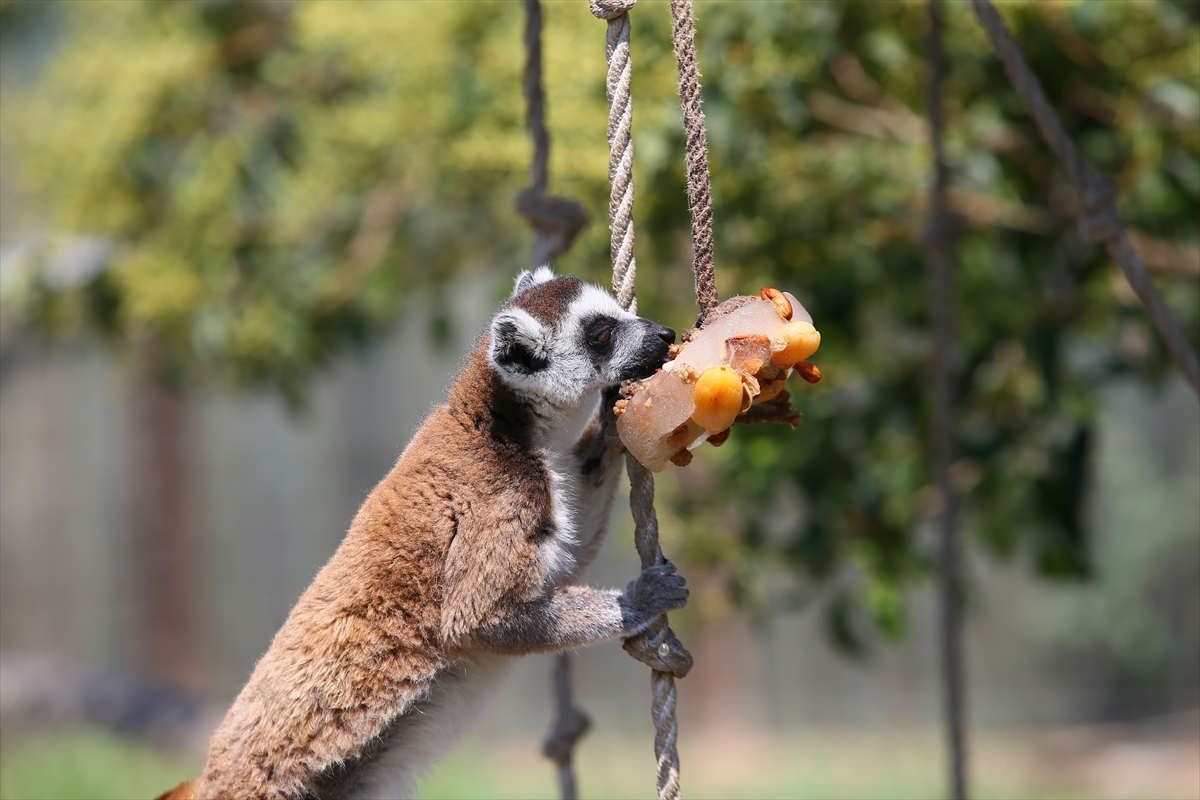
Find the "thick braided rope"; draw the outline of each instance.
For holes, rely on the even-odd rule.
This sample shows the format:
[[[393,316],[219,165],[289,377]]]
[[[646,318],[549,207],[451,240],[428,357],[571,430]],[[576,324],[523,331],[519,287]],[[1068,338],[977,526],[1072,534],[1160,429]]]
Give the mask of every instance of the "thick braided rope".
[[[571,684],[572,661],[569,653],[561,653],[556,656],[553,675],[553,682],[556,707],[556,717],[543,743],[543,754],[557,764],[561,798],[565,800],[575,800],[577,793],[575,777],[572,763],[574,746],[590,727],[590,720],[573,703]]]
[[[685,133],[687,186],[692,223],[693,261],[697,299],[703,319],[719,302],[715,283],[712,223],[712,205],[707,155],[707,141],[698,68],[695,53],[695,27],[691,0],[671,0],[670,6],[673,20],[673,40],[679,78],[679,92]]]
[[[1143,306],[1146,314],[1159,332],[1175,362],[1195,391],[1200,395],[1200,361],[1183,331],[1155,288],[1141,259],[1130,243],[1120,222],[1115,202],[1116,188],[1109,179],[1098,176],[1084,163],[1047,98],[1037,77],[1028,65],[1000,15],[988,0],[973,0],[974,10],[993,47],[1003,64],[1011,82],[1032,116],[1044,140],[1057,157],[1061,166],[1080,198],[1078,221],[1081,234],[1088,241],[1104,243],[1110,255],[1120,266]]]
[[[636,313],[635,281],[636,265],[633,255],[634,232],[632,218],[634,191],[632,176],[633,154],[631,135],[632,108],[630,91],[631,65],[629,52],[630,22],[627,13],[637,0],[592,0],[590,7],[596,17],[608,20],[606,55],[608,64],[607,95],[610,107],[608,138],[610,149],[610,202],[611,252],[613,263],[613,290],[622,307]],[[680,798],[675,676],[686,674],[692,659],[674,637],[668,626],[666,615],[662,615],[645,634],[625,640],[625,650],[652,667],[652,715],[655,728],[656,780],[659,800],[676,800]],[[641,463],[627,453],[627,468],[631,484],[630,505],[635,524],[635,543],[644,568],[663,562],[655,510],[653,476]]]
[[[621,2],[593,0],[591,7],[593,14],[607,20],[606,55],[608,66],[606,89],[610,110],[607,133],[610,150],[609,176],[610,184],[609,212],[611,236],[610,248],[613,267],[613,292],[623,308],[635,313],[637,306],[635,293],[636,265],[633,252],[634,230],[632,214],[634,202],[633,165],[631,81],[631,62],[629,50],[630,20],[625,11],[634,6],[632,1]]]
[[[691,657],[674,636],[669,627],[666,615],[661,615],[644,634],[626,640],[624,646],[627,652],[652,667],[652,716],[655,727],[656,784],[660,800],[679,800],[681,795],[679,782],[680,768],[677,746],[678,726],[676,716],[677,690],[674,677],[683,677],[691,666]],[[635,524],[635,543],[644,569],[664,562],[658,539],[658,528],[654,502],[654,483],[652,473],[627,452],[627,469],[630,481],[630,505]]]

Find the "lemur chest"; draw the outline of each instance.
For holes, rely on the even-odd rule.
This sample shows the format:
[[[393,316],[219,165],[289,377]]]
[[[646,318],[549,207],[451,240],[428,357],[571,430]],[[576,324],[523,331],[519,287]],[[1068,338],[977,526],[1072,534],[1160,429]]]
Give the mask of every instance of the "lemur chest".
[[[549,532],[538,544],[538,558],[546,583],[555,584],[572,571],[576,561],[579,542],[577,527],[579,508],[578,488],[574,482],[570,456],[549,448],[544,453],[544,466],[548,480],[550,506],[547,517]]]

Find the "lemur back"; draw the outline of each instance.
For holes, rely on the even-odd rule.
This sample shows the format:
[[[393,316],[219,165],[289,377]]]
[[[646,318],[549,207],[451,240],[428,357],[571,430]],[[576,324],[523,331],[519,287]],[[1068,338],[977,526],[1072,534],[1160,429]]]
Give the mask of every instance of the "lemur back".
[[[669,563],[649,568],[623,592],[570,585],[596,554],[607,526],[623,457],[611,421],[611,395],[570,447],[555,446],[597,390],[608,391],[624,379],[646,376],[662,364],[674,332],[623,311],[605,291],[543,270],[519,276],[516,290],[481,338],[452,387],[359,510],[339,548],[301,597],[212,738],[204,774],[164,797],[240,798],[394,797],[411,795],[418,775],[453,741],[511,655],[561,650],[643,631],[656,615],[684,605],[687,591]]]

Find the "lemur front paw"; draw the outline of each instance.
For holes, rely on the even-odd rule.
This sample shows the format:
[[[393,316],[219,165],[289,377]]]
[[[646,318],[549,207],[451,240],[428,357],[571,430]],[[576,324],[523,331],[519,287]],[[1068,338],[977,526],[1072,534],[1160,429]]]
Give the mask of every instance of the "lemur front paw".
[[[686,605],[689,592],[685,585],[685,577],[675,574],[675,565],[667,561],[645,569],[638,578],[629,583],[619,602],[625,635],[632,635],[643,632],[659,615],[682,608]]]

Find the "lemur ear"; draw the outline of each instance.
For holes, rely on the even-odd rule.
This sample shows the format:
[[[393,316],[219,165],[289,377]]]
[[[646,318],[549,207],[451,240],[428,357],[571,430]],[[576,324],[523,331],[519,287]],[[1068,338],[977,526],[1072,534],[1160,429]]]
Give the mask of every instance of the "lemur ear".
[[[533,286],[553,279],[555,275],[552,269],[549,265],[543,265],[533,272],[527,271],[522,271],[518,276],[516,280],[514,290],[510,298],[514,298]]]
[[[546,368],[550,363],[547,352],[543,325],[522,309],[517,308],[502,312],[495,317],[491,325],[491,338],[489,358],[493,366],[499,370],[520,375],[530,375]]]

